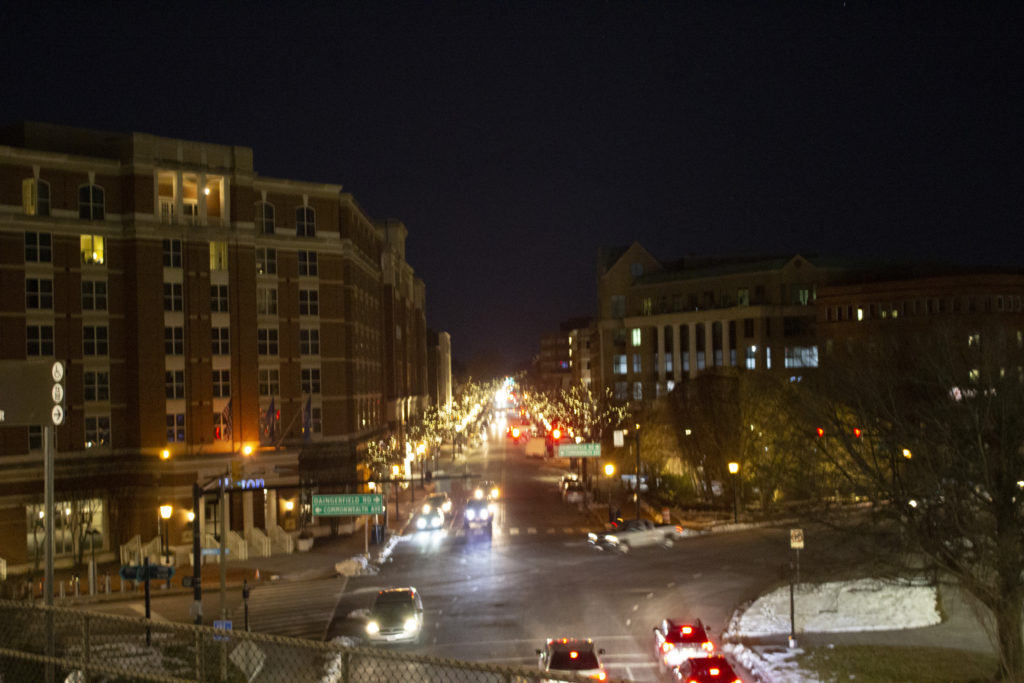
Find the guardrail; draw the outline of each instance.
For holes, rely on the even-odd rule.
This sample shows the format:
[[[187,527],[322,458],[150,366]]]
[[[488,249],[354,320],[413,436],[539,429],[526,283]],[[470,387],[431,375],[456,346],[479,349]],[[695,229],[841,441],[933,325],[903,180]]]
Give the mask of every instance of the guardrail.
[[[172,683],[254,680],[283,682],[366,683],[384,681],[391,683],[433,682],[438,683],[526,683],[540,678],[538,669],[439,658],[419,654],[330,643],[128,617],[0,599],[0,679],[7,681],[67,680],[85,683],[112,679]],[[593,679],[559,672],[558,681],[585,683]]]

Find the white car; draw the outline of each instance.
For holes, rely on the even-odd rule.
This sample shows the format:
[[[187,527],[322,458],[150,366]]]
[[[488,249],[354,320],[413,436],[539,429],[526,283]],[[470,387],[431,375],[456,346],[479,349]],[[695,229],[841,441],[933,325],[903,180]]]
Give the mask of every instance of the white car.
[[[682,527],[678,525],[658,525],[650,520],[642,519],[632,519],[624,522],[616,528],[600,532],[588,532],[588,543],[597,548],[604,550],[613,550],[624,553],[628,552],[632,548],[655,545],[669,548],[684,535]]]
[[[593,641],[589,639],[566,638],[552,639],[548,638],[543,649],[537,650],[539,668],[546,676],[541,679],[544,683],[555,683],[561,680],[556,674],[570,674],[603,681],[607,679],[607,673],[598,656],[604,654],[604,649],[595,650]]]
[[[423,624],[423,605],[419,594],[414,587],[393,587],[379,591],[365,627],[369,642],[388,643],[418,642]]]

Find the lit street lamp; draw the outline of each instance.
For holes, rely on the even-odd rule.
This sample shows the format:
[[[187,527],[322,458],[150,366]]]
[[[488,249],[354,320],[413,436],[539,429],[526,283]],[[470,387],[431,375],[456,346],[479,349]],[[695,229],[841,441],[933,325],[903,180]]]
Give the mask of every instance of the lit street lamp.
[[[173,507],[170,505],[162,505],[159,510],[161,519],[163,520],[162,526],[163,546],[162,550],[165,561],[165,564],[170,565],[169,540],[169,520],[173,511]]]
[[[734,495],[734,523],[738,523],[738,514],[739,496],[738,481],[739,463],[735,462],[729,462],[728,467],[729,471],[732,476]]]
[[[604,473],[608,480],[608,499],[609,521],[613,521],[613,513],[611,503],[612,486],[611,479],[613,477],[615,470],[614,464],[608,463],[604,467]]]

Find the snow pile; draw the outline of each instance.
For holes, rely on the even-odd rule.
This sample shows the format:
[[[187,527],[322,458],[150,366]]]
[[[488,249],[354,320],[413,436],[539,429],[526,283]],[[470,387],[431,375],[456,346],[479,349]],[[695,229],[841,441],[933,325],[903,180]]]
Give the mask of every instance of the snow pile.
[[[833,632],[906,629],[933,625],[941,622],[935,587],[922,584],[893,583],[875,579],[861,579],[848,582],[832,582],[818,585],[802,584],[796,587],[795,602],[796,632]],[[729,629],[739,636],[761,636],[790,633],[790,588],[782,587],[757,599]]]
[[[396,534],[388,537],[384,545],[372,560],[365,555],[357,555],[337,563],[334,567],[337,574],[345,576],[368,575],[375,575],[379,573],[379,566],[388,560],[397,544],[407,538]]]

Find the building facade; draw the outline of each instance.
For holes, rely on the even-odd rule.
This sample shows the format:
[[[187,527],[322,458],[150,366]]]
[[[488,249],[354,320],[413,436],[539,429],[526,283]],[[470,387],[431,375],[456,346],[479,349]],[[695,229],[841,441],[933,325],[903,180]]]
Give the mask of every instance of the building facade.
[[[372,221],[339,185],[261,177],[255,170],[251,148],[192,142],[139,133],[116,134],[26,122],[0,131],[0,283],[7,295],[0,304],[0,362],[59,359],[68,367],[65,422],[56,429],[57,558],[68,560],[88,542],[100,553],[114,551],[131,538],[152,539],[163,526],[173,542],[190,536],[191,487],[227,477],[231,493],[225,521],[236,542],[255,550],[285,544],[304,508],[298,489],[348,490],[368,441],[396,431],[427,402],[425,288],[405,259],[405,226],[395,221]],[[41,426],[0,424],[0,545],[10,568],[28,568],[38,561],[42,510]],[[218,509],[212,499],[195,513],[204,533]],[[166,521],[156,511],[167,504],[174,511]]]

